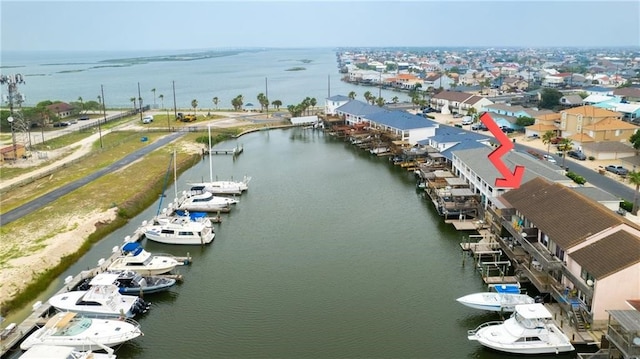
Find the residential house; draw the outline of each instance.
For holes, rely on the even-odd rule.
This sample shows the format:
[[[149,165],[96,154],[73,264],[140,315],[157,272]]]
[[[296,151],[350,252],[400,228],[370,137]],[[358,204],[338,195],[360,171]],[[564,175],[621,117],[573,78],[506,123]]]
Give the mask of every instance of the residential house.
[[[629,139],[639,128],[637,125],[623,121],[617,118],[609,117],[593,123],[583,125],[582,131],[570,137],[574,142],[578,142],[582,145],[591,142],[623,142],[628,143]]]
[[[73,111],[73,106],[67,103],[62,102],[58,102],[47,106],[46,107],[49,111],[59,118],[64,118],[72,115]]]
[[[583,100],[581,96],[574,94],[572,95],[566,95],[561,97],[559,101],[560,105],[564,107],[575,107],[583,105]]]
[[[582,100],[582,104],[585,105],[601,105],[600,107],[605,104],[619,103],[620,99],[616,97],[609,95],[608,95],[591,94]]]
[[[599,86],[593,86],[591,87],[585,88],[584,91],[589,95],[595,95],[612,96],[613,94],[614,89],[612,88],[605,87]]]
[[[529,85],[527,81],[519,78],[511,77],[502,79],[502,84],[499,89],[505,92],[519,92],[523,91],[527,89]]]
[[[451,88],[451,86],[455,81],[450,77],[445,74],[439,73],[431,73],[426,76],[423,80],[423,88],[426,89],[430,88],[437,89],[441,88],[446,90]]]
[[[542,115],[553,113],[551,110],[539,110],[535,108],[527,108],[517,105],[513,105],[501,103],[496,103],[483,107],[483,111],[489,112],[493,120],[501,127],[508,127],[517,130],[521,130],[523,127],[517,124],[517,119],[520,117],[524,117],[535,118]]]
[[[486,217],[501,249],[511,259],[516,271],[527,277],[541,293],[550,295],[577,323],[579,318],[595,329],[607,327],[608,311],[628,309],[626,298],[640,298],[640,227],[622,216],[566,186],[537,177],[526,182],[517,189],[506,192],[495,200],[495,204],[488,208]]]
[[[26,152],[26,148],[20,144],[11,145],[6,147],[0,148],[0,161],[3,162],[14,161],[25,156]]]
[[[480,112],[483,107],[494,103],[493,102],[481,96],[474,95],[470,93],[453,91],[443,91],[431,97],[430,102],[431,107],[444,114],[457,113],[466,114],[470,108],[475,108],[477,112]]]
[[[585,133],[584,127],[589,125],[594,124],[609,118],[619,119],[622,116],[616,112],[592,106],[581,106],[560,111],[558,118],[554,120],[554,123],[560,136],[563,137],[570,138],[575,141],[589,141],[588,134]],[[571,137],[578,134],[578,138]],[[593,137],[592,141],[596,139]]]
[[[395,88],[406,90],[414,89],[418,84],[423,87],[423,81],[419,78],[412,74],[397,74],[396,76],[390,79],[391,85]]]
[[[410,114],[404,111],[392,111],[356,100],[351,100],[335,109],[336,114],[344,119],[346,124],[351,125],[360,125],[365,124],[369,128],[384,132],[398,141],[405,141],[410,145],[415,145],[420,141],[435,135],[435,132],[439,125],[437,122],[425,118],[421,116]]]
[[[504,176],[490,163],[488,158],[489,154],[496,149],[487,146],[480,148],[469,149],[458,151],[453,151],[452,168],[452,172],[459,177],[464,179],[469,183],[472,190],[481,197],[481,202],[485,208],[493,204],[493,199],[512,189],[510,188],[496,186],[496,180]],[[523,166],[525,170],[522,181],[525,182],[538,177],[546,178],[551,181],[569,185],[573,181],[564,175],[564,171],[560,167],[549,162],[537,159],[530,155],[516,151],[511,151],[502,157],[502,161],[508,166],[510,171],[514,170],[515,166]]]
[[[613,90],[613,95],[620,98],[625,102],[640,102],[640,88],[634,87],[625,87],[623,88],[618,88]]]
[[[634,148],[630,144],[619,141],[599,141],[597,142],[585,142],[579,145],[579,149],[588,157],[592,157],[597,160],[624,160],[628,158],[636,158],[635,154],[636,152]],[[631,167],[635,165],[632,163]]]

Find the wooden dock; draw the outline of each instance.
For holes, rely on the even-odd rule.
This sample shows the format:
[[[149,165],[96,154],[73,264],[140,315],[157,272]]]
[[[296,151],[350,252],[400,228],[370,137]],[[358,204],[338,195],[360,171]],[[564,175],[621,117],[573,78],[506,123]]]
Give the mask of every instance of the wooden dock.
[[[4,357],[10,350],[14,350],[19,343],[28,335],[46,323],[50,315],[55,314],[55,310],[48,302],[38,302],[33,305],[31,314],[19,324],[13,323],[7,325],[8,330],[2,332],[2,336],[0,340],[0,357]],[[107,270],[108,266],[120,255],[120,251],[116,251],[107,259],[100,259],[96,268],[82,271],[74,277],[70,276],[65,278],[63,287],[51,296],[53,296],[71,291],[87,278],[92,277]],[[132,235],[125,238],[125,241],[132,242],[139,242],[144,236],[143,228],[139,227]],[[191,264],[191,256],[188,255],[184,257],[176,257],[176,259],[186,265]],[[177,274],[175,275],[166,275],[177,280],[182,280],[182,275]]]
[[[205,149],[204,151],[203,149],[203,154],[225,155],[232,155],[236,156],[242,153],[243,151],[243,146],[241,145],[231,149],[212,149],[209,151]]]

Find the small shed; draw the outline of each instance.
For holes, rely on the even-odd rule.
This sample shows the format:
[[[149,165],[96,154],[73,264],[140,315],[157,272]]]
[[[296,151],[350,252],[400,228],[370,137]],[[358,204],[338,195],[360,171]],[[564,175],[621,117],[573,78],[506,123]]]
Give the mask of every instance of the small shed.
[[[1,148],[0,149],[0,159],[4,162],[18,160],[16,159],[21,158],[26,155],[26,150],[24,146],[16,143],[15,147],[15,151],[13,145]]]
[[[313,116],[293,117],[290,120],[293,125],[308,125],[318,123],[319,119],[318,120],[318,116],[314,115]]]

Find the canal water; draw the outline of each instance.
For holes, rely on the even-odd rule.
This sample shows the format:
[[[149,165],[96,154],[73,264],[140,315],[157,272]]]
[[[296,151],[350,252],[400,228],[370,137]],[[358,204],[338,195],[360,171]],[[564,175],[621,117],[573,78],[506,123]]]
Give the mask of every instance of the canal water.
[[[217,224],[215,241],[206,247],[162,245],[144,240],[143,244],[148,251],[192,256],[193,264],[179,269],[185,280],[167,292],[145,296],[145,300],[152,302],[151,310],[138,319],[146,336],[123,345],[117,351],[118,359],[197,358],[508,358],[512,356],[490,351],[466,339],[467,330],[499,317],[462,306],[454,300],[459,296],[486,289],[468,256],[464,265],[459,243],[462,235],[438,217],[432,205],[416,192],[414,175],[390,164],[387,158],[379,158],[319,131],[297,128],[256,132],[217,146],[224,149],[242,145],[245,151],[238,157],[219,155],[212,158],[214,175],[222,179],[252,176],[248,192],[240,196],[240,203]],[[61,278],[93,266],[136,229],[143,220],[151,218],[161,206],[156,203],[129,224],[102,241]],[[178,189],[187,189],[189,181],[207,180],[209,176],[209,159],[204,160],[179,177]],[[162,208],[173,196],[173,187],[169,187]]]

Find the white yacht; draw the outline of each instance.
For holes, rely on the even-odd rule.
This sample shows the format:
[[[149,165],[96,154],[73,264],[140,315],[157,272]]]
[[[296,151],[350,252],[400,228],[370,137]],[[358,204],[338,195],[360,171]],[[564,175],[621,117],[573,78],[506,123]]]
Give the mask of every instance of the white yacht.
[[[484,323],[474,330],[468,330],[468,339],[477,341],[484,346],[499,351],[518,354],[555,354],[572,351],[575,349],[566,335],[553,323],[551,314],[542,303],[517,305],[514,312],[510,318],[504,321],[497,321]]]
[[[114,259],[112,263],[108,266],[108,271],[126,271],[128,270],[136,272],[142,275],[157,275],[167,273],[171,271],[176,267],[183,264],[174,257],[169,255],[155,255],[145,250],[136,242],[129,242],[121,247],[122,253],[119,257]]]
[[[72,347],[49,345],[37,345],[32,347],[22,354],[18,359],[117,359],[117,356],[113,353],[113,349],[106,347],[104,348],[108,349],[106,354],[102,353],[96,353],[92,351],[79,351]]]
[[[232,204],[237,204],[238,200],[232,197],[215,196],[210,192],[203,191],[199,189],[192,189],[191,191],[184,193],[178,202],[177,209],[192,211],[213,212],[229,212]]]
[[[99,319],[80,316],[72,312],[59,312],[49,319],[45,325],[34,332],[25,339],[20,345],[21,350],[28,350],[34,346],[43,345],[50,345],[71,347],[82,350],[101,350],[105,347],[114,347],[143,335],[140,329],[140,325],[132,319]]]
[[[243,181],[237,181],[221,180],[205,182],[195,183],[189,183],[192,187],[215,194],[224,195],[240,195],[244,192],[248,190],[248,184],[251,179],[251,177],[244,176]]]
[[[72,291],[55,295],[49,299],[49,303],[55,308],[60,311],[69,311],[81,314],[94,315],[100,317],[111,317],[116,318],[121,317],[132,318],[139,314],[145,313],[149,308],[150,304],[146,302],[137,296],[120,294],[118,286],[113,284],[112,278],[106,278],[106,283],[99,283],[94,280],[91,287],[87,290]]]
[[[145,237],[150,240],[161,243],[170,244],[176,244],[199,245],[211,243],[214,240],[215,234],[212,222],[208,217],[200,217],[194,221],[187,212],[185,216],[173,215],[156,216],[149,224],[143,221],[142,228],[144,229]]]
[[[535,299],[525,294],[513,293],[487,292],[478,292],[455,299],[460,303],[466,306],[477,309],[491,311],[499,311],[512,312],[515,310],[515,306],[521,304],[531,304],[535,303]]]

